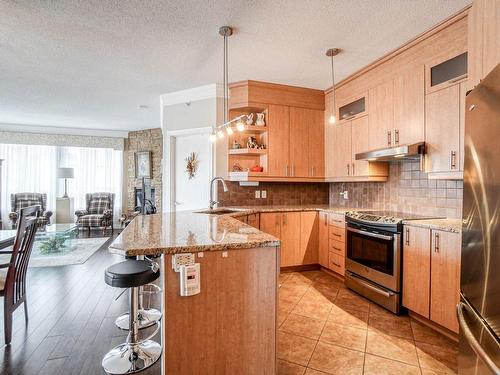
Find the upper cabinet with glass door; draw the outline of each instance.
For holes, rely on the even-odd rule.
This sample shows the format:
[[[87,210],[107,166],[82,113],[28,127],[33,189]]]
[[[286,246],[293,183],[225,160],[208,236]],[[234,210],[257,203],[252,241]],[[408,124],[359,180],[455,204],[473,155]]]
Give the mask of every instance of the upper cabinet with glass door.
[[[431,61],[426,64],[426,75],[425,79],[426,85],[426,94],[428,94],[443,89],[461,82],[467,80],[467,60],[468,54],[464,49],[450,54],[440,56]]]

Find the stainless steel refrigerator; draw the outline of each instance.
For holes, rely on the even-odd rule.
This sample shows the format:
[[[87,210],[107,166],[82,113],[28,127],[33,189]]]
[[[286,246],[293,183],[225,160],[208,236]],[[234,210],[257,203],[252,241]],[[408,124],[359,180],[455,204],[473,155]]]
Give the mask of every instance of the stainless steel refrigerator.
[[[460,326],[460,335],[459,374],[466,375],[500,374],[500,204],[500,63],[482,82],[468,94],[466,99],[465,134],[463,220],[461,269],[461,300],[457,308],[457,314]]]

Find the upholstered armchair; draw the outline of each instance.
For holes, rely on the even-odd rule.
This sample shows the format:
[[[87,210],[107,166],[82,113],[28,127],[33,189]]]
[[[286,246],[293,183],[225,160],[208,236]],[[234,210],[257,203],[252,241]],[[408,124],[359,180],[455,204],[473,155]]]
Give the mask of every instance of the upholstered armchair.
[[[46,208],[47,204],[47,194],[43,193],[17,193],[15,194],[11,194],[10,198],[11,202],[11,213],[9,214],[9,218],[12,224],[12,229],[16,229],[19,216],[20,209],[36,205],[40,205],[41,209],[40,215],[37,220],[37,227],[43,229],[45,226],[50,224],[50,219],[53,213]]]
[[[86,193],[86,210],[77,210],[75,214],[77,218],[76,223],[79,228],[88,228],[89,232],[92,227],[98,227],[103,228],[103,235],[107,227],[111,227],[111,231],[113,234],[113,216],[114,200],[115,194],[113,193],[100,192],[96,193]]]

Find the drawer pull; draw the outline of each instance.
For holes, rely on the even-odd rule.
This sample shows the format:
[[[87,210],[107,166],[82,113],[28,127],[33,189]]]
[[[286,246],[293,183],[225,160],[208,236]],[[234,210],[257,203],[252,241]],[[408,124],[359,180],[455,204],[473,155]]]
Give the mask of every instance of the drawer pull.
[[[341,235],[336,233],[332,233],[333,235],[337,237],[341,237]]]

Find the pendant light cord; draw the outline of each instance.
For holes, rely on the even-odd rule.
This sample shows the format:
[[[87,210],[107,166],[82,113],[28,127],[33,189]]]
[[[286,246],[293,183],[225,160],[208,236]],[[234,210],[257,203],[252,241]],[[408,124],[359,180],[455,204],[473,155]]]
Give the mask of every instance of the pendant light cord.
[[[336,111],[335,106],[335,91],[334,68],[334,57],[332,53],[331,60],[332,79],[332,109],[331,114],[334,115]]]
[[[224,96],[224,122],[225,124],[228,120],[228,54],[227,37],[228,36],[224,35],[224,49],[223,74]]]

